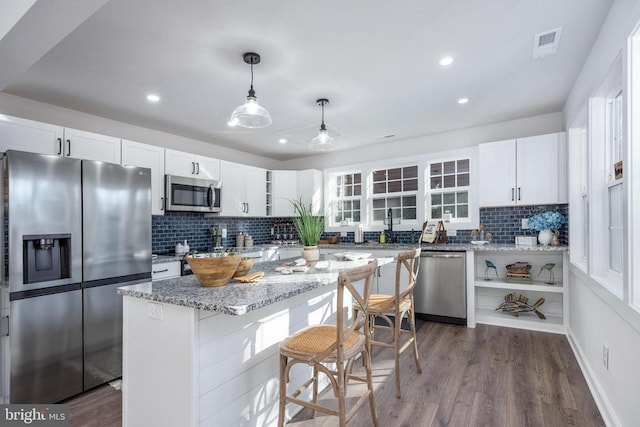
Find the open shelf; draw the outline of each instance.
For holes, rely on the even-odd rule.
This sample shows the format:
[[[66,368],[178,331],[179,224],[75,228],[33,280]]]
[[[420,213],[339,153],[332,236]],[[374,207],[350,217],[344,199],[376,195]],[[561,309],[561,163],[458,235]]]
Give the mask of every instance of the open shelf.
[[[542,281],[535,280],[531,283],[520,283],[508,282],[498,279],[493,279],[488,281],[481,278],[477,277],[475,281],[475,287],[515,290],[529,292],[540,292],[561,293],[565,292],[561,283],[556,283],[552,285],[547,284]]]
[[[520,313],[519,317],[515,317],[507,313],[484,308],[476,308],[476,323],[515,328],[532,330],[555,333],[566,333],[565,328],[563,324],[563,320],[561,316],[550,315],[545,313],[546,319],[539,319],[533,312]]]

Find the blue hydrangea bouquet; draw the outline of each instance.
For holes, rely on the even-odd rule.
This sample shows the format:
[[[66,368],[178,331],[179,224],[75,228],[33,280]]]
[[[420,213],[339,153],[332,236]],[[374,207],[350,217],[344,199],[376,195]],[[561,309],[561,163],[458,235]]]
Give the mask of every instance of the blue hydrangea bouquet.
[[[560,213],[548,211],[529,218],[528,223],[529,228],[533,229],[538,231],[548,229],[557,229],[566,223],[566,217]]]

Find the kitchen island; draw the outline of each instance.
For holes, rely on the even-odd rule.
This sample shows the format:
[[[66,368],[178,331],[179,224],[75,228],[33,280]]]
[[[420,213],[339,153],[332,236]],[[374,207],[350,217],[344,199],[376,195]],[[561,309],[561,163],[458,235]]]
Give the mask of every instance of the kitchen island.
[[[282,262],[268,262],[255,265],[252,271],[265,271],[265,276],[260,282],[247,284],[233,282],[218,288],[202,288],[194,275],[119,288],[119,293],[123,295],[123,426],[192,426],[275,425],[278,417],[278,343],[289,335],[309,325],[333,322],[336,312],[336,282],[339,271],[361,265],[366,261],[329,262],[329,268],[321,270],[311,266],[307,272],[285,275],[274,271]],[[293,383],[299,385],[295,378],[308,378],[308,370],[292,371]],[[393,258],[379,258],[379,264],[393,262]],[[352,303],[345,300],[345,307]]]

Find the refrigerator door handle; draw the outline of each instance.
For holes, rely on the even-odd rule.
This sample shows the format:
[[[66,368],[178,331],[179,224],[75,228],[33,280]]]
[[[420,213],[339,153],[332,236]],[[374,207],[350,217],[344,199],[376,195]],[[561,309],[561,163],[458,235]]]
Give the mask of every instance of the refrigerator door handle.
[[[2,318],[2,325],[0,329],[1,331],[0,335],[3,336],[9,336],[10,327],[10,323],[9,316],[6,316]]]

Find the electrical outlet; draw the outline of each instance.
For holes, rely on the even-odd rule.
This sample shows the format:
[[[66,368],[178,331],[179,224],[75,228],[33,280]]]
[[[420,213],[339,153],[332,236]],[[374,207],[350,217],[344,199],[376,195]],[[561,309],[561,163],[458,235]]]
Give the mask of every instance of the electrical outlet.
[[[457,235],[457,230],[453,229],[454,230],[447,230],[447,235],[450,237],[456,237]]]
[[[603,344],[602,351],[602,361],[603,365],[606,370],[609,370],[609,349],[607,345],[605,344]]]
[[[222,228],[221,231],[221,236],[222,238],[226,238],[227,236],[227,230],[226,228]]]
[[[524,231],[524,229],[529,229],[528,222],[528,218],[523,218],[521,223],[521,227]]]
[[[162,304],[158,303],[148,303],[148,317],[153,319],[162,320],[163,318],[162,308]]]
[[[347,231],[340,231],[341,238],[342,237],[346,237],[347,235]]]

